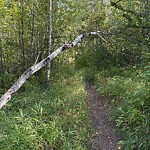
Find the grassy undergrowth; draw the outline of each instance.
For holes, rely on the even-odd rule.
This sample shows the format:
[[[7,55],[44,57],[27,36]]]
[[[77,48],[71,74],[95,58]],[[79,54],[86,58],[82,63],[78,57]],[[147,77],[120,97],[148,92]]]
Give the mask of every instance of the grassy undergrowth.
[[[83,150],[87,149],[89,138],[89,124],[85,102],[86,95],[80,75],[74,74],[75,72],[67,70],[69,71],[67,73],[61,72],[57,74],[50,87],[47,89],[37,84],[33,84],[27,83],[25,86],[25,90],[16,95],[0,112],[0,150],[55,150],[69,150],[74,149],[79,150]]]
[[[88,69],[84,69],[86,70],[85,76],[85,80],[92,81],[93,81],[101,95],[107,96],[109,100],[113,107],[112,107],[114,119],[116,121],[116,125],[120,134],[120,140],[118,144],[123,148],[121,149],[130,150],[149,150],[150,148],[150,140],[149,142],[150,136],[150,107],[149,109],[150,103],[150,66],[148,66],[143,69],[139,69],[130,67],[127,68],[123,67],[124,68],[118,67],[113,67],[98,71],[98,70],[92,68]]]

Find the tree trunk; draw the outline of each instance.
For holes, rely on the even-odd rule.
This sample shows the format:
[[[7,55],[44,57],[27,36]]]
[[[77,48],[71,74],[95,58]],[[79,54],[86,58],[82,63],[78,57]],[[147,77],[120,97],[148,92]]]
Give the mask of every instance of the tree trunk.
[[[30,46],[30,60],[31,58],[30,63],[32,62],[32,57],[34,46],[34,2],[32,2],[32,8],[31,13],[32,17],[31,24],[31,33],[30,37],[31,35]]]
[[[48,55],[50,55],[52,47],[52,0],[50,0],[50,11],[49,20],[50,18],[49,25],[50,23],[49,30],[49,42]],[[50,78],[51,64],[52,63],[48,62],[47,69],[47,86],[49,84]]]
[[[35,65],[34,65],[31,67],[21,75],[21,76],[12,86],[0,99],[0,109],[11,99],[12,95],[16,93],[26,81],[30,76],[42,68],[58,55],[63,51],[68,48],[71,48],[75,46],[83,37],[93,35],[98,35],[99,37],[99,32],[89,32],[91,33],[83,34],[79,35],[71,44],[66,44],[60,47],[47,57]]]
[[[1,39],[0,41],[0,76],[2,74],[4,70],[3,67],[3,53],[1,45]],[[3,78],[1,76],[0,81],[1,85],[0,89],[1,88],[4,86],[3,82]]]

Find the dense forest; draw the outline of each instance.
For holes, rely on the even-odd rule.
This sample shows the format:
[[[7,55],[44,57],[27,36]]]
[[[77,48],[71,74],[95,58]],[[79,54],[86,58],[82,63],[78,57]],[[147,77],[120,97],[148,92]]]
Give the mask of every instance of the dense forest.
[[[52,0],[0,0],[0,96],[2,96],[26,70],[44,59],[58,48],[66,44],[67,46],[58,56],[32,75],[12,98],[0,111],[0,150],[7,150],[69,150],[73,149],[78,150],[86,150],[91,149],[92,134],[93,130],[91,124],[86,102],[87,96],[85,85],[87,83],[94,87],[99,94],[104,97],[110,106],[111,120],[116,125],[117,149],[126,150],[150,150],[150,48],[150,4],[149,0]],[[89,34],[77,42],[76,45],[70,46],[73,41],[80,35],[85,35]],[[97,34],[92,36],[92,32]]]

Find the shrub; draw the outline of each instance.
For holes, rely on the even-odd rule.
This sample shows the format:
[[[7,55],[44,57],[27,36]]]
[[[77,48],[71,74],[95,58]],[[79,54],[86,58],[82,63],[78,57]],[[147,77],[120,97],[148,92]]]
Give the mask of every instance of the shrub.
[[[149,140],[150,136],[149,137],[150,121],[150,113],[149,109],[150,103],[150,91],[149,84],[150,70],[146,70],[138,76],[143,79],[142,80],[143,84],[131,93],[130,94],[125,96],[123,105],[119,106],[117,110],[118,112],[116,121],[117,125],[121,130],[125,136],[124,135],[124,139],[123,143],[121,140],[120,144],[124,146],[126,150],[135,149],[141,150],[146,150],[150,149],[150,144]]]
[[[114,118],[116,121],[117,128],[119,129],[120,137],[119,146],[126,150],[149,150],[150,148],[149,136],[150,122],[150,108],[149,110],[150,102],[150,66],[146,66],[142,71],[138,71],[135,67],[135,72],[133,69],[129,68],[111,68],[111,69],[99,72],[96,76],[96,84],[100,93],[108,97],[114,105],[114,112]],[[120,72],[118,71],[123,70]],[[139,72],[138,74],[136,73]]]

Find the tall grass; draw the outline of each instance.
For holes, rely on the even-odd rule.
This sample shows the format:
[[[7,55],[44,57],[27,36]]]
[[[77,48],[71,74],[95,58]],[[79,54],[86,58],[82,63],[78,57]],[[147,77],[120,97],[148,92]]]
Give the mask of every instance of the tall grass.
[[[114,120],[116,121],[116,125],[121,136],[120,135],[120,140],[118,144],[124,149],[127,150],[149,150],[150,148],[150,143],[149,141],[150,137],[149,133],[150,125],[150,108],[149,110],[150,102],[150,70],[149,66],[148,66],[143,69],[139,70],[135,68],[116,68],[116,67],[109,69],[111,70],[99,71],[95,76],[95,84],[97,87],[99,92],[103,95],[109,97],[111,103],[113,107],[114,113]]]
[[[46,89],[38,84],[33,84],[27,83],[24,90],[15,96],[0,112],[0,149],[3,150],[54,150],[72,150],[70,149],[77,150],[86,150],[88,146],[89,138],[89,124],[86,107],[85,101],[86,95],[82,81],[82,78],[73,71],[68,70],[67,73],[63,72],[58,73],[48,89]]]

